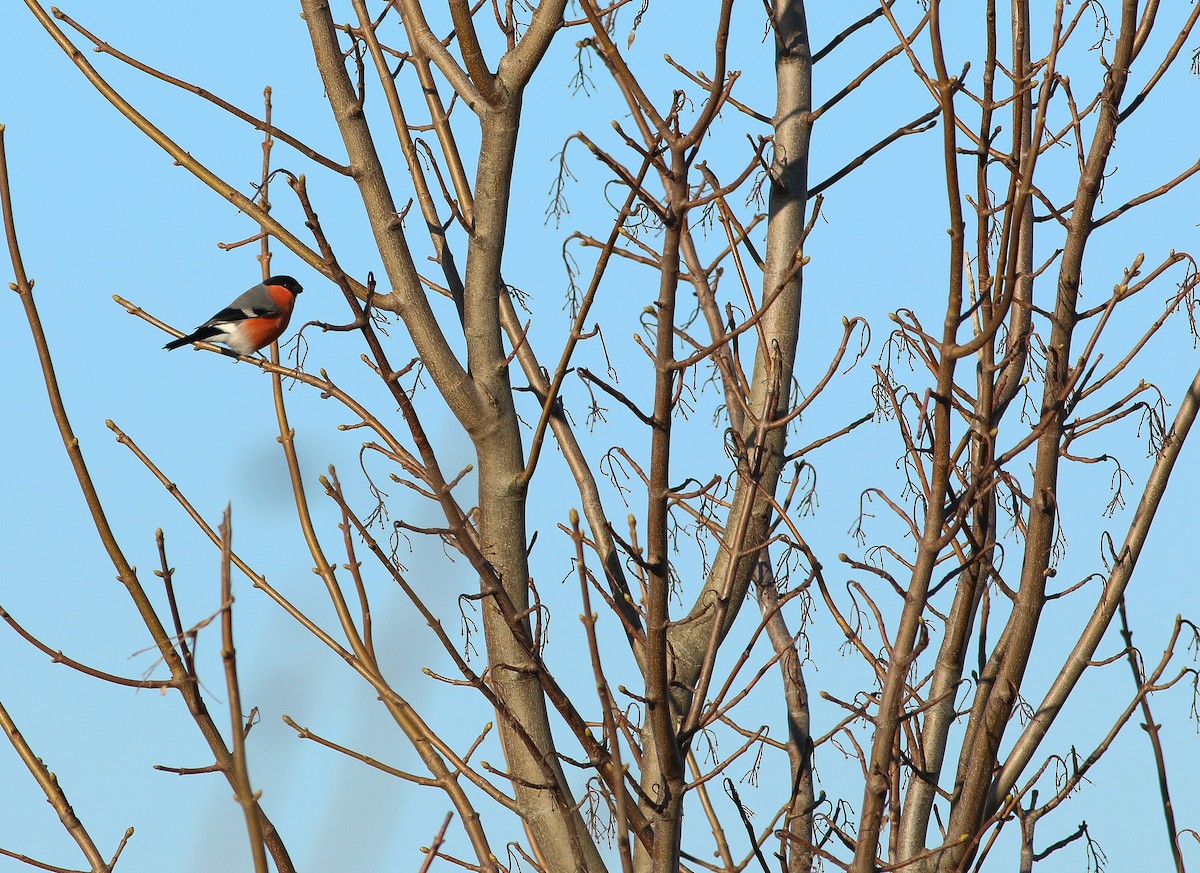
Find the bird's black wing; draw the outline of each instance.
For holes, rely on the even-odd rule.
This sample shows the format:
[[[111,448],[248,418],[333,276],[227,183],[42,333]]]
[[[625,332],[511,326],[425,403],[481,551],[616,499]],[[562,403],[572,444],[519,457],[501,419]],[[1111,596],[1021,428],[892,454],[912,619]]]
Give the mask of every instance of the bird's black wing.
[[[240,321],[260,316],[264,313],[251,309],[245,308],[231,307],[222,310],[205,322],[203,326],[207,326]]]

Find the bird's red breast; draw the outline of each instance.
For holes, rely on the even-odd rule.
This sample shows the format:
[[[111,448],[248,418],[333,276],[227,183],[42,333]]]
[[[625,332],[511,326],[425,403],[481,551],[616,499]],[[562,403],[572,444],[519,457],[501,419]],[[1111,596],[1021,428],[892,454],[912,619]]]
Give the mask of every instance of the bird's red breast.
[[[286,329],[290,320],[291,310],[290,306],[277,315],[247,319],[239,325],[239,331],[244,339],[257,350],[266,346],[279,337]]]

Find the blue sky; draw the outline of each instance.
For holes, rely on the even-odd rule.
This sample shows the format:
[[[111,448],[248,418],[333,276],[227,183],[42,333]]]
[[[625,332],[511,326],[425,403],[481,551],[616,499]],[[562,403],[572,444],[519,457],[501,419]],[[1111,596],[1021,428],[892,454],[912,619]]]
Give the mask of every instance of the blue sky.
[[[198,324],[259,278],[255,246],[224,253],[216,246],[254,233],[248,219],[176,166],[97,94],[25,9],[9,3],[0,16],[9,47],[0,57],[0,104],[22,248],[77,435],[121,543],[160,605],[153,532],[162,527],[187,620],[198,621],[217,609],[217,554],[103,423],[111,418],[146,450],[214,525],[227,501],[233,505],[235,550],[323,621],[332,620],[298,532],[265,376],[208,354],[161,352],[165,337],[111,300],[119,294],[182,329]],[[281,715],[402,768],[420,766],[363,684],[262,596],[238,579],[236,624],[244,700],[263,714],[251,737],[251,774],[301,869],[377,871],[415,869],[444,812],[444,804],[296,738]],[[220,776],[179,777],[151,771],[151,765],[204,766],[208,755],[176,697],[103,686],[56,665],[7,632],[0,634],[0,699],[60,779],[78,814],[107,853],[130,824],[138,829],[118,870],[249,870],[239,812]],[[131,676],[156,670],[149,644],[94,535],[52,421],[15,294],[0,309],[7,495],[0,509],[6,564],[0,579],[0,604],[47,643],[86,663]],[[936,135],[910,139],[831,190],[811,246],[799,378],[810,386],[823,371],[845,315],[870,317],[876,333],[864,363],[805,418],[802,433],[816,435],[870,409],[868,366],[879,358],[890,310],[910,305],[933,324],[944,279],[945,212]],[[296,6],[223,3],[201,5],[85,4],[65,10],[117,47],[258,114],[265,84],[273,87],[275,123],[337,159],[343,155]],[[609,214],[598,187],[607,177],[576,143],[567,154],[576,177],[560,229],[543,219],[562,141],[580,127],[616,149],[608,121],[625,113],[598,64],[593,95],[572,94],[573,37],[553,49],[526,105],[505,279],[534,296],[534,341],[551,362],[564,335],[562,237],[577,227],[602,236]],[[1132,724],[1077,799],[1041,824],[1042,847],[1087,819],[1115,870],[1165,868],[1168,860],[1144,734]],[[1136,639],[1155,662],[1175,613],[1196,615],[1199,604],[1190,554],[1200,455],[1186,448],[1138,571],[1130,603]],[[201,101],[91,54],[108,79],[184,147],[247,194],[260,171],[259,136]],[[1118,143],[1117,172],[1105,185],[1108,208],[1175,175],[1195,160],[1194,119],[1200,87],[1184,56]],[[374,609],[394,683],[458,743],[469,743],[480,716],[468,694],[422,677],[422,666],[449,674],[446,658],[403,598],[379,582]],[[1197,249],[1196,181],[1098,233],[1085,273],[1085,300],[1101,301],[1138,251],[1153,265],[1171,250]],[[902,58],[830,114],[815,136],[812,178],[823,178],[872,141],[930,108]],[[808,523],[830,567],[847,550],[861,487],[896,474],[886,426],[874,424],[819,459],[821,509]],[[1070,552],[1060,575],[1064,586],[1100,568],[1100,531],[1122,535],[1150,463],[1132,422],[1123,428],[1121,456],[1132,477],[1130,508],[1106,520],[1110,465],[1067,469]],[[335,430],[347,415],[298,386],[288,394],[301,459],[330,549],[336,556],[336,516],[316,496],[316,479],[331,463],[364,501],[358,434]],[[561,532],[571,498],[555,485],[565,473],[556,451],[547,451],[533,497],[538,584],[557,606],[554,628],[569,653],[580,632]],[[14,753],[0,747],[0,846],[66,867],[83,863]],[[664,50],[690,68],[707,66],[712,48],[700,15],[682,16],[653,4],[630,51],[661,103],[680,80],[660,59]],[[359,278],[378,267],[353,189],[277,144],[275,164],[304,173],[344,265]],[[1200,792],[1188,775],[1199,748],[1186,690],[1153,700],[1164,733],[1179,827],[1200,826]],[[1132,690],[1128,669],[1121,663],[1089,678],[1070,706],[1071,733],[1053,734],[1044,751],[1090,750]],[[618,267],[601,309],[610,353],[633,391],[645,389],[633,370],[635,316],[653,292],[644,274]],[[1183,319],[1167,327],[1123,385],[1152,378],[1174,405],[1199,361]],[[449,563],[438,546],[417,543],[405,560],[414,582],[456,633],[456,596],[474,585],[465,562]],[[745,69],[737,96],[770,111],[770,54],[753,4],[746,4],[730,67]],[[388,408],[361,363],[353,335],[309,331],[309,364]],[[348,318],[337,290],[278,246],[273,271],[294,274],[305,286],[294,323]],[[813,627],[812,690],[847,688],[861,667],[840,651],[832,628]],[[818,103],[891,37],[880,25],[817,67]],[[421,408],[450,468],[470,462],[470,447],[434,399],[425,398]],[[1048,607],[1042,656],[1049,665],[1083,618],[1069,600]],[[1166,283],[1112,327],[1112,349],[1128,343],[1172,290]],[[818,759],[825,790],[858,805],[862,791],[833,751]],[[740,118],[721,120],[713,137],[740,145],[709,155],[713,166],[728,172],[746,158]],[[612,408],[588,446],[644,439],[625,414]],[[224,706],[216,634],[199,641],[214,711]],[[395,486],[388,502],[393,515],[416,524],[436,520],[429,507]],[[721,433],[699,412],[687,454],[719,458]],[[814,43],[821,44],[845,22],[826,9],[813,11]],[[1037,869],[1083,870],[1078,844]],[[279,215],[299,225],[284,185],[273,195]],[[397,362],[413,354],[398,325],[389,338]],[[954,46],[965,54],[974,34],[953,19]],[[1025,691],[1034,702],[1053,676],[1033,674]],[[817,701],[816,722],[833,723],[838,711]],[[764,687],[762,721],[778,720]]]

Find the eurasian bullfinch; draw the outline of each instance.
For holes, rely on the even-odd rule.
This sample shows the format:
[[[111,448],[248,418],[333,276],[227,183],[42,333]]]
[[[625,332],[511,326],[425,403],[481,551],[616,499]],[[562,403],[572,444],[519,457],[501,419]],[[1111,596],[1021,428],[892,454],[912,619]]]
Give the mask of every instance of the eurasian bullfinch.
[[[271,277],[248,290],[190,334],[165,344],[164,348],[170,350],[198,341],[221,343],[240,355],[249,355],[276,340],[287,328],[297,295],[304,289],[292,276],[281,275]]]

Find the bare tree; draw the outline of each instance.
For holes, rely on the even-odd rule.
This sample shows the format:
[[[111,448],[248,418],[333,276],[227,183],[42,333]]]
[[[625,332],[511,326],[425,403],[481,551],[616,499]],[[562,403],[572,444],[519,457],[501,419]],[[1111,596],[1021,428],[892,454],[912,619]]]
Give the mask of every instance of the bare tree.
[[[346,155],[325,155],[273,123],[269,90],[262,118],[124,53],[63,12],[26,0],[30,12],[100,94],[184,168],[255,222],[264,277],[280,246],[341,289],[349,323],[305,325],[295,360],[239,358],[269,373],[297,519],[337,620],[327,627],[236,553],[230,513],[214,531],[186,498],[186,471],[164,470],[115,424],[111,428],[221,551],[223,593],[211,628],[180,615],[162,535],[157,546],[170,616],[160,616],[112,531],[72,432],[22,261],[5,169],[0,185],[12,264],[62,437],[99,534],[161,657],[165,679],[129,680],[73,662],[2,613],[28,643],[98,679],[177,692],[243,808],[255,870],[295,868],[249,775],[249,724],[239,692],[231,574],[235,568],[368,684],[428,771],[406,774],[293,723],[298,734],[386,771],[437,797],[450,811],[422,869],[582,871],[981,870],[1004,831],[1022,870],[1091,832],[1036,843],[1036,825],[1070,798],[1135,713],[1146,719],[1175,868],[1184,863],[1151,696],[1196,674],[1174,660],[1196,629],[1181,618],[1153,665],[1134,648],[1124,606],[1148,532],[1200,403],[1200,372],[1168,421],[1165,399],[1138,357],[1174,315],[1194,326],[1198,269],[1191,256],[1148,240],[1121,275],[1088,277],[1113,292],[1085,303],[1080,287],[1098,246],[1141,205],[1185,187],[1200,166],[1161,167],[1162,182],[1114,207],[1101,200],[1119,139],[1188,48],[1200,5],[975,3],[950,30],[947,3],[865,5],[829,33],[813,33],[802,0],[704,7],[713,50],[704,68],[647,58],[631,50],[648,5],[547,0],[534,5],[301,2],[313,58]],[[942,169],[944,260],[924,266],[919,299],[887,298],[887,331],[848,310],[834,342],[800,342],[806,268],[830,246],[818,229],[827,192],[871,161],[906,170],[900,147],[933,151]],[[562,233],[569,326],[560,343],[556,295],[525,292],[560,280],[511,272],[504,259],[522,230],[512,211],[524,108],[554,81],[536,72],[563,41],[577,47],[576,87],[619,93],[625,113],[565,136],[550,215],[565,224],[573,157],[581,148],[603,171],[594,209]],[[249,194],[214,173],[109,85],[84,48],[211,102],[263,134],[262,178]],[[421,711],[381,663],[370,604],[385,586],[400,586],[459,675],[436,678],[476,694],[479,739],[466,750],[447,740],[444,725],[462,715]],[[363,438],[364,473],[389,477],[436,506],[444,520],[432,527],[397,518],[378,487],[367,505],[332,472],[315,483],[302,476],[286,408],[319,396],[335,399]],[[1130,422],[1140,420],[1151,448],[1135,510],[1093,555],[1079,555],[1080,581],[1055,584],[1073,516],[1097,517],[1064,483],[1063,464],[1116,466],[1113,510],[1124,498]],[[466,562],[479,583],[462,598],[483,627],[480,657],[470,658],[399,562],[397,538],[429,537]],[[809,169],[828,116],[886,74],[912,83],[913,118],[837,146],[838,166],[818,180]],[[896,460],[896,476],[851,483],[862,508],[846,544],[814,532],[816,472],[838,455],[868,452]],[[1089,753],[1047,738],[1087,671],[1127,662],[1135,685],[1111,706],[1111,727]],[[338,254],[307,177],[357,188],[382,272],[378,278]],[[327,376],[321,331],[352,331],[387,400],[373,405]],[[189,641],[220,629],[230,723],[223,730],[208,709]],[[0,719],[94,870],[113,870],[11,721]],[[835,628],[857,667],[820,680],[827,705],[814,719],[811,668],[835,654],[813,645],[813,624]],[[1066,596],[1085,617],[1065,659],[1044,645],[1046,604]],[[460,470],[428,427],[435,393],[470,443],[475,459]],[[575,584],[550,593],[536,582],[535,539],[558,528],[556,567]],[[774,71],[775,107],[741,87],[733,56]],[[907,203],[880,190],[852,209],[914,220]],[[308,507],[314,486],[340,513],[340,531],[324,530]],[[882,39],[882,54],[860,49],[844,78],[821,79],[823,64]],[[284,225],[270,209],[286,182],[305,227]],[[582,628],[552,645],[547,622],[582,608]],[[787,774],[740,793],[730,773],[773,768]],[[861,765],[834,778],[816,782],[825,754]],[[139,302],[120,301],[131,314],[178,337]],[[1037,700],[1027,681],[1033,667],[1055,678]],[[504,768],[483,764],[476,751],[498,740]],[[1118,619],[1124,647],[1102,655],[1100,647]],[[542,488],[571,511],[543,517]],[[754,818],[741,794],[773,811]],[[306,389],[284,401],[287,379]]]

